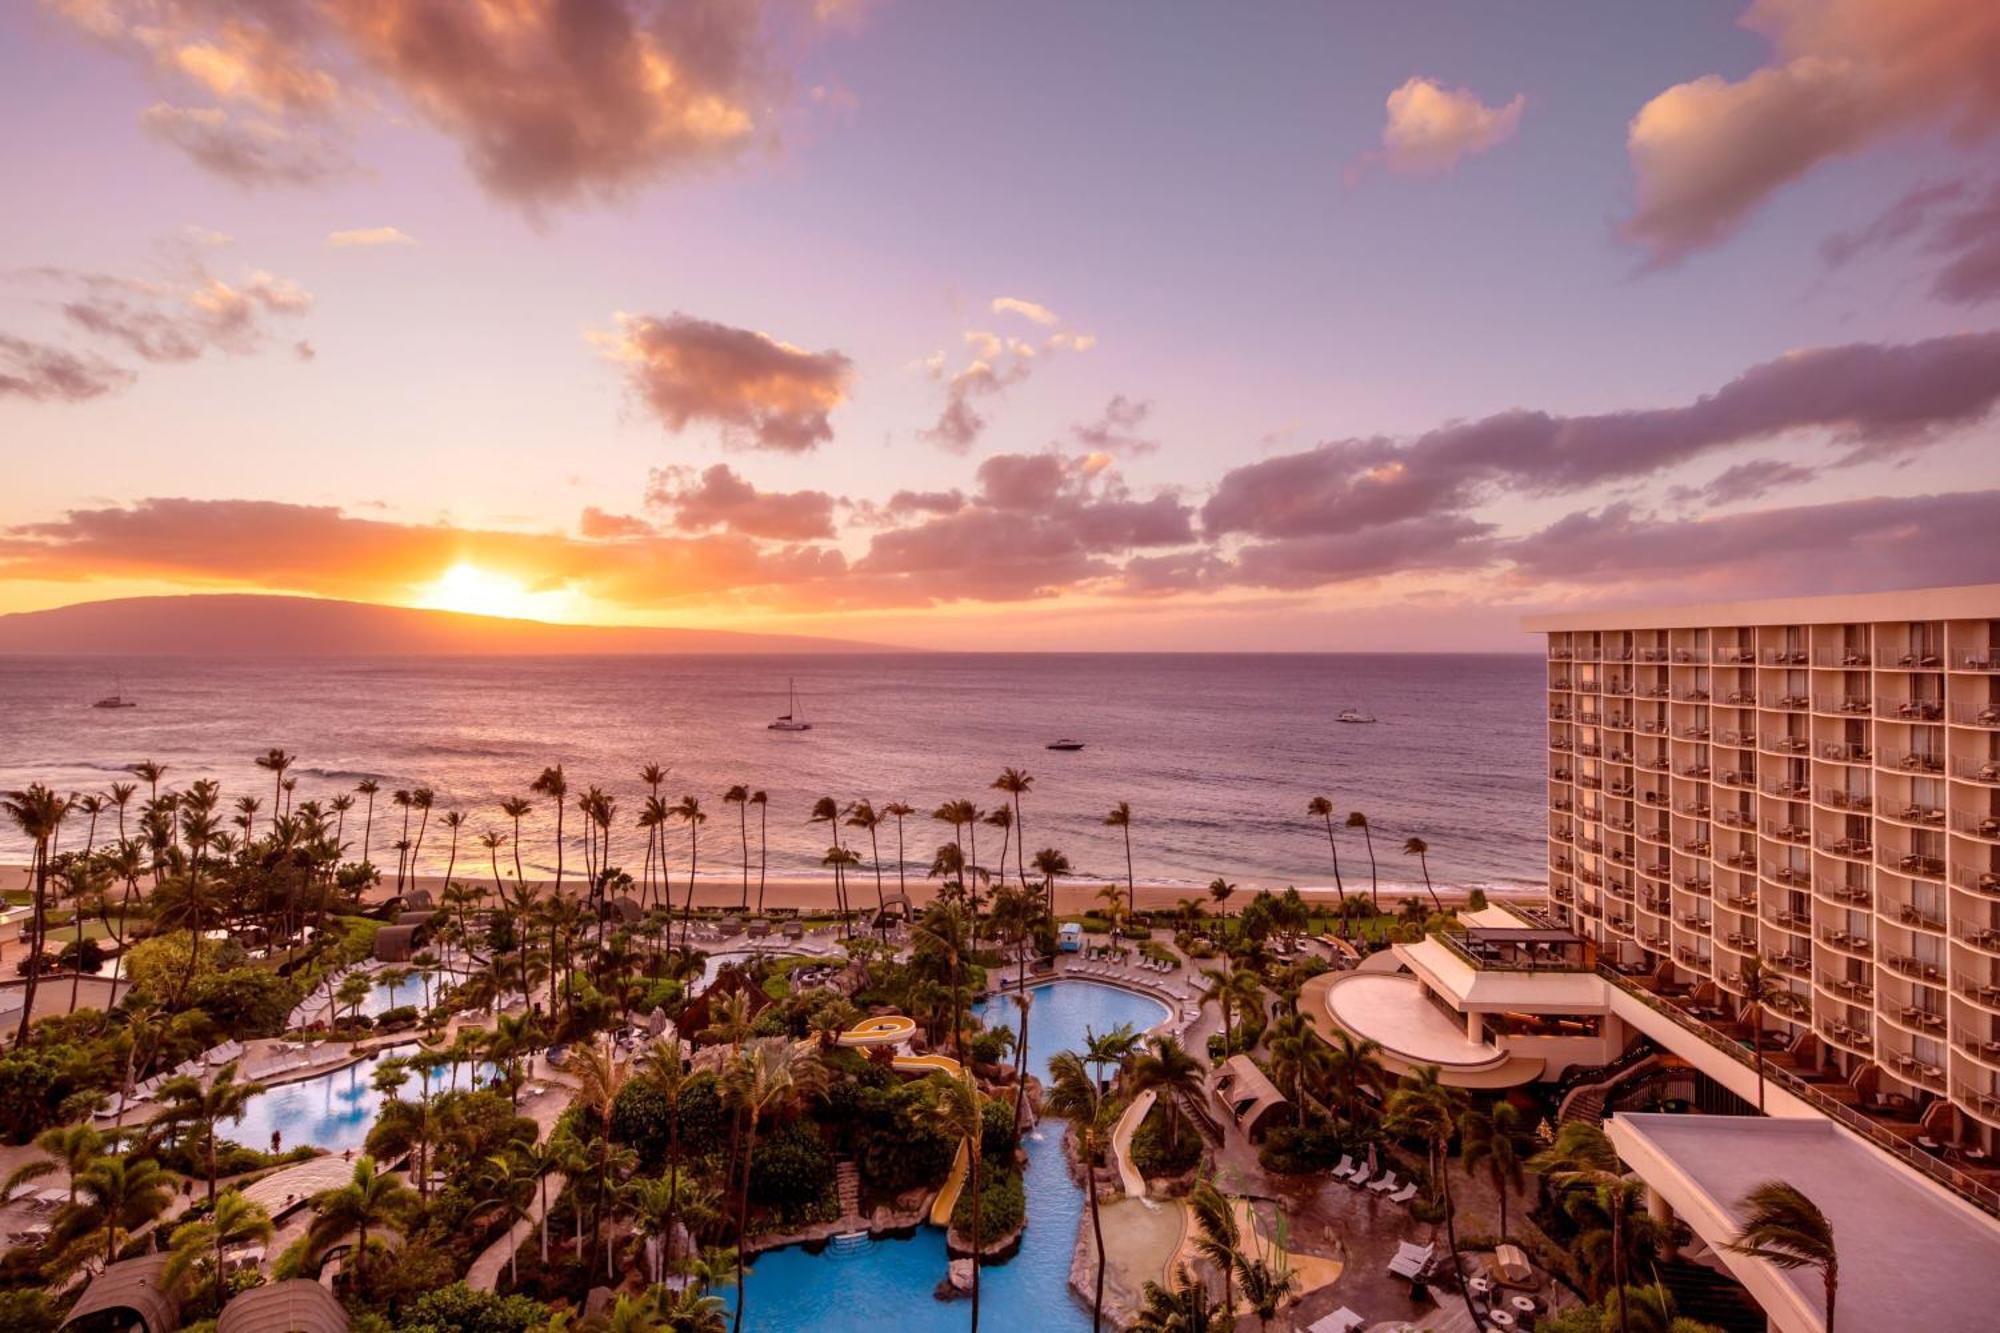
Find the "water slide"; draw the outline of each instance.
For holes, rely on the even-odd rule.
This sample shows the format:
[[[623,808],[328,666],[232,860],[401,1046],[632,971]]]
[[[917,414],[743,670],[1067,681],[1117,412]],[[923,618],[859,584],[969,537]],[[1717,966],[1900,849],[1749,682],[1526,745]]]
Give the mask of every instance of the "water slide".
[[[907,1016],[891,1014],[869,1018],[842,1033],[836,1040],[837,1045],[848,1048],[867,1049],[899,1046],[911,1038],[916,1030],[915,1021]],[[892,1056],[891,1067],[897,1072],[923,1074],[942,1072],[954,1077],[962,1072],[962,1065],[954,1058],[939,1054],[914,1054],[900,1052]]]
[[[932,1225],[948,1228],[957,1202],[966,1181],[969,1167],[968,1140],[961,1140],[945,1184],[933,1203],[930,1213],[930,1221]]]
[[[1155,1091],[1149,1088],[1136,1096],[1120,1117],[1114,1128],[1111,1144],[1117,1163],[1123,1190],[1128,1197],[1143,1198],[1147,1192],[1145,1179],[1132,1162],[1130,1147],[1132,1138],[1157,1099]]]

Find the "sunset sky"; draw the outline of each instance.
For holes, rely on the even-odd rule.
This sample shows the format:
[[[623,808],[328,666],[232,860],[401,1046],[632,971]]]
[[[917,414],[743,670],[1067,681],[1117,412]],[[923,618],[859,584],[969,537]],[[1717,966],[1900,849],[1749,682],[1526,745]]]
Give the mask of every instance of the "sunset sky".
[[[22,0],[0,17],[0,612],[159,591],[277,591],[565,620],[779,630],[961,648],[1520,648],[1519,615],[1554,606],[2000,581],[2000,5],[1990,0],[1732,0],[1647,5],[960,3],[934,0]]]

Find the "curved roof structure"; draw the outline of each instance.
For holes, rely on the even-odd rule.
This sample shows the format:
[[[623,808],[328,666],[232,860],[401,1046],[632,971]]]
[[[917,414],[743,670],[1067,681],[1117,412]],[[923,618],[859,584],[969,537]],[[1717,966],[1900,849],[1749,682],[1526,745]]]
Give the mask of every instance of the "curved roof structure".
[[[375,956],[379,962],[408,962],[425,944],[429,936],[429,927],[425,924],[401,924],[379,928],[375,937]]]
[[[113,1263],[91,1281],[61,1327],[66,1330],[132,1329],[134,1319],[142,1333],[170,1333],[179,1326],[179,1303],[162,1285],[161,1280],[169,1255],[155,1254]]]
[[[1505,1088],[1531,1081],[1540,1075],[1545,1062],[1537,1058],[1516,1056],[1489,1044],[1467,1040],[1465,1029],[1431,1001],[1421,981],[1409,975],[1359,971],[1323,974],[1308,981],[1301,991],[1300,1008],[1321,1038],[1330,1041],[1336,1028],[1381,1045],[1383,1066],[1398,1075],[1422,1065],[1437,1065],[1442,1081],[1458,1087]]]
[[[239,1294],[224,1307],[217,1323],[217,1333],[347,1333],[350,1323],[345,1309],[327,1289],[310,1279],[294,1279],[256,1287]]]
[[[1290,1103],[1258,1066],[1247,1055],[1239,1054],[1230,1057],[1212,1077],[1212,1092],[1222,1102],[1240,1128],[1253,1139],[1259,1136],[1270,1118],[1282,1112]]]

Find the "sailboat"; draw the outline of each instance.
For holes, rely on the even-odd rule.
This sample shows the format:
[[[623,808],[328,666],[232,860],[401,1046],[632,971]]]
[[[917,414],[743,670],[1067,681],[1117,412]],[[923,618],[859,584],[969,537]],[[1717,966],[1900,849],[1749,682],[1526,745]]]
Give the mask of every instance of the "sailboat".
[[[126,698],[122,693],[122,677],[117,683],[118,688],[114,692],[95,701],[91,706],[96,709],[118,709],[133,708],[137,706],[136,700]]]
[[[1351,724],[1373,724],[1378,720],[1371,713],[1351,708],[1342,711],[1337,718],[1337,722]]]
[[[800,732],[811,730],[812,724],[803,720],[799,715],[800,711],[798,707],[794,682],[788,677],[788,710],[768,725],[767,729],[775,731]]]

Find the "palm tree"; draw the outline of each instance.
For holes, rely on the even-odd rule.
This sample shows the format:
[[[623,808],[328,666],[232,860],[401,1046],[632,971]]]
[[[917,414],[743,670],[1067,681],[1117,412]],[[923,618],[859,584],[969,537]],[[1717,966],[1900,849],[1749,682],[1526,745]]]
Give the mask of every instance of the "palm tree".
[[[34,1146],[47,1156],[19,1167],[0,1186],[0,1197],[11,1197],[15,1187],[62,1169],[69,1177],[69,1205],[75,1205],[78,1178],[102,1152],[105,1142],[103,1135],[88,1124],[57,1126],[42,1131],[34,1140]]]
[[[489,829],[482,832],[479,836],[480,845],[489,852],[489,863],[496,899],[502,895],[503,889],[497,858],[498,849],[508,844],[509,838],[504,831]]]
[[[1776,997],[1788,989],[1781,978],[1766,967],[1761,957],[1753,955],[1746,958],[1739,969],[1739,983],[1744,995],[1743,1010],[1747,1011],[1753,1028],[1752,1050],[1757,1083],[1757,1108],[1760,1114],[1764,1113],[1766,1076],[1763,1040],[1764,1019],[1767,1008]]]
[[[255,766],[274,775],[273,825],[274,829],[283,801],[283,785],[285,773],[297,760],[281,748],[273,748],[254,759]]]
[[[1005,867],[1011,839],[1010,835],[1014,825],[1014,816],[1012,808],[1003,804],[986,813],[983,817],[983,821],[987,826],[1000,829],[1003,834],[1003,840],[998,861],[998,879],[1003,885],[1006,880]]]
[[[1459,1260],[1454,1201],[1451,1190],[1447,1149],[1469,1099],[1463,1090],[1442,1083],[1437,1065],[1420,1065],[1405,1077],[1386,1105],[1385,1126],[1395,1133],[1424,1140],[1427,1146],[1432,1177],[1442,1205],[1452,1269],[1456,1273]],[[1472,1326],[1479,1327],[1480,1320],[1472,1305],[1470,1293],[1462,1291]]]
[[[447,870],[444,883],[448,888],[454,875],[460,832],[466,821],[466,815],[460,810],[448,810],[442,817],[442,823],[450,832]]]
[[[638,826],[647,830],[648,838],[641,882],[642,888],[642,901],[646,901],[646,891],[650,890],[652,872],[655,864],[661,860],[658,829],[663,827],[663,819],[650,817],[656,811],[664,811],[664,804],[660,797],[660,789],[670,772],[670,767],[649,763],[642,767],[639,776],[648,789],[648,799],[642,806],[642,812],[637,822]]]
[[[208,1260],[219,1305],[225,1298],[223,1256],[226,1249],[249,1244],[270,1242],[275,1230],[268,1212],[260,1205],[250,1201],[234,1188],[218,1197],[209,1217],[177,1227],[171,1237],[171,1255],[162,1278],[169,1289],[186,1293],[197,1264]]]
[[[724,1076],[728,1098],[743,1118],[745,1126],[740,1148],[740,1181],[736,1213],[736,1299],[733,1327],[740,1332],[745,1306],[743,1253],[746,1236],[750,1175],[759,1127],[764,1117],[783,1112],[823,1087],[825,1072],[816,1052],[781,1037],[751,1041],[738,1052]],[[977,1327],[977,1283],[975,1277],[973,1328]]]
[[[1211,1298],[1205,1285],[1183,1265],[1177,1270],[1171,1289],[1150,1280],[1143,1287],[1142,1304],[1133,1327],[1139,1333],[1222,1333],[1228,1326],[1228,1314],[1225,1307]]]
[[[1234,1310],[1233,1278],[1241,1255],[1241,1234],[1233,1207],[1209,1179],[1199,1180],[1188,1197],[1188,1207],[1196,1226],[1196,1250],[1221,1273],[1223,1280],[1222,1308],[1226,1315]]]
[[[221,1068],[205,1088],[198,1076],[184,1075],[171,1079],[159,1089],[162,1106],[149,1123],[175,1130],[198,1130],[207,1168],[207,1197],[211,1207],[215,1201],[218,1170],[217,1125],[239,1121],[251,1099],[266,1089],[260,1082],[236,1082],[238,1062],[232,1061]]]
[[[1304,1128],[1308,1084],[1317,1085],[1331,1064],[1331,1050],[1312,1028],[1310,1020],[1294,1010],[1284,1014],[1274,1021],[1267,1038],[1273,1081],[1290,1085],[1297,1126]]]
[[[840,826],[840,807],[830,796],[822,796],[816,800],[809,815],[808,823],[824,823],[828,825],[832,836],[832,849],[838,852],[841,848],[839,832]],[[848,910],[844,894],[844,880],[836,868],[835,887],[837,908],[845,924]],[[824,859],[823,864],[833,865],[839,858]]]
[[[1010,766],[1004,769],[1000,776],[990,785],[992,789],[999,790],[1011,797],[1014,810],[1013,825],[1021,846],[1025,844],[1025,824],[1022,817],[1021,796],[1032,789],[1034,780],[1028,773]],[[1017,868],[1022,886],[1026,885],[1025,870],[1020,868],[1017,855]]]
[[[544,769],[530,786],[531,792],[548,797],[554,806],[556,815],[556,874],[554,892],[560,895],[564,873],[564,856],[565,852],[563,830],[564,812],[568,791],[565,775],[561,765]]]
[[[690,837],[690,864],[683,922],[683,948],[687,947],[694,901],[698,863],[698,830],[700,825],[706,822],[707,816],[701,809],[698,798],[690,794],[684,796],[671,810],[672,815],[686,822]]]
[[[521,837],[520,820],[532,810],[532,803],[523,797],[510,797],[502,800],[499,807],[503,814],[511,819],[516,881],[520,882],[523,878],[521,859]]]
[[[10,791],[0,804],[12,823],[32,844],[30,875],[34,901],[30,930],[29,966],[26,975],[22,1012],[15,1040],[16,1048],[25,1044],[32,1019],[44,945],[51,846],[70,807],[70,799],[57,796],[51,789],[38,782],[23,790]]]
[[[363,863],[372,865],[372,819],[375,797],[380,790],[380,784],[372,778],[365,778],[356,785],[356,792],[366,798],[364,817],[364,834]]]
[[[1372,849],[1372,834],[1369,822],[1364,813],[1357,810],[1349,813],[1345,822],[1347,827],[1362,829],[1369,859],[1371,887],[1371,905],[1376,913],[1380,914],[1379,889],[1376,859]]]
[[[1103,825],[1119,829],[1123,834],[1128,883],[1128,914],[1136,915],[1136,891],[1131,850],[1130,833],[1132,814],[1130,803],[1120,800],[1103,819]]]
[[[878,924],[886,938],[886,900],[879,854],[878,830],[883,817],[867,799],[855,801],[848,809],[846,826],[866,831],[870,840],[872,861],[878,896]]]
[[[747,910],[749,902],[748,881],[747,812],[750,793],[744,784],[736,784],[729,787],[723,797],[725,804],[737,805],[739,812],[739,836],[741,855],[741,887],[738,910]]]
[[[1044,848],[1037,852],[1031,861],[1044,883],[1045,911],[1053,917],[1055,910],[1055,895],[1058,877],[1070,873],[1072,866],[1065,854],[1055,848]]]
[[[1236,1261],[1236,1276],[1245,1301],[1258,1317],[1260,1329],[1266,1327],[1287,1301],[1299,1293],[1302,1281],[1292,1268],[1281,1250],[1274,1250],[1271,1254],[1263,1256],[1239,1254]]]
[[[533,1158],[519,1151],[521,1144],[509,1144],[509,1151],[488,1155],[480,1173],[483,1199],[487,1207],[500,1209],[510,1238],[513,1227],[527,1216],[528,1202],[534,1195],[537,1182],[537,1170]],[[508,1259],[510,1285],[518,1286],[518,1243],[509,1246]]]
[[[1469,1174],[1483,1165],[1498,1198],[1500,1238],[1504,1241],[1508,1235],[1508,1196],[1525,1188],[1521,1156],[1521,1117],[1516,1107],[1504,1099],[1495,1103],[1489,1112],[1471,1111],[1464,1117],[1461,1128],[1461,1163]]]
[[[152,1158],[122,1154],[97,1158],[76,1182],[83,1199],[83,1215],[104,1228],[106,1266],[115,1261],[120,1233],[128,1235],[156,1219],[171,1203],[177,1178]]]
[[[768,795],[763,789],[751,792],[747,803],[757,806],[760,812],[760,858],[757,910],[760,915],[764,908],[768,851],[767,835]]]
[[[971,1333],[978,1331],[981,1291],[980,1272],[983,1262],[981,1181],[985,1097],[969,1068],[954,1076],[940,1073],[931,1076],[936,1086],[936,1097],[932,1113],[935,1123],[944,1130],[949,1140],[961,1144],[967,1154],[968,1168],[967,1185],[972,1223],[971,1300]]]
[[[1154,1090],[1167,1113],[1170,1147],[1178,1150],[1181,1123],[1185,1115],[1182,1098],[1199,1097],[1204,1087],[1204,1068],[1176,1037],[1165,1034],[1157,1034],[1149,1039],[1148,1049],[1133,1061],[1131,1072],[1131,1089],[1135,1093]]]
[[[1756,1186],[1743,1196],[1738,1206],[1745,1215],[1740,1231],[1725,1247],[1735,1253],[1763,1260],[1782,1270],[1817,1268],[1820,1272],[1824,1289],[1825,1333],[1834,1333],[1838,1274],[1838,1258],[1832,1226],[1820,1209],[1800,1189],[1774,1178]]]
[[[671,1039],[657,1039],[639,1061],[639,1078],[660,1094],[667,1107],[669,1137],[667,1162],[668,1178],[672,1185],[668,1198],[664,1248],[667,1261],[671,1263],[676,1233],[674,1227],[680,1206],[682,1101],[688,1082],[683,1062],[680,1040],[676,1037]]]
[[[577,1084],[576,1105],[595,1122],[597,1149],[597,1191],[600,1202],[599,1225],[606,1223],[603,1201],[608,1201],[610,1189],[612,1136],[611,1123],[617,1100],[630,1076],[630,1065],[619,1062],[607,1044],[591,1043],[572,1055],[573,1064],[567,1072],[573,1073]],[[613,1251],[611,1234],[607,1226],[605,1239],[607,1278],[614,1276],[611,1267]]]
[[[1067,1118],[1076,1137],[1078,1158],[1083,1163],[1095,1248],[1095,1269],[1092,1322],[1093,1333],[1101,1328],[1105,1258],[1097,1178],[1094,1164],[1115,1123],[1115,1108],[1104,1097],[1097,1079],[1092,1076],[1083,1057],[1074,1051],[1061,1051],[1049,1060],[1051,1086],[1045,1108],[1050,1114]]]
[[[1211,900],[1215,905],[1219,920],[1225,928],[1229,917],[1226,904],[1238,886],[1218,875],[1208,886],[1208,892]],[[1226,938],[1228,932],[1224,929],[1217,938]]]
[[[1418,835],[1407,838],[1403,848],[1404,854],[1418,857],[1426,888],[1432,901],[1434,911],[1442,912],[1441,902],[1433,886],[1428,870],[1427,859],[1428,843]]]
[[[899,893],[907,898],[907,887],[905,877],[906,870],[904,848],[904,820],[906,816],[916,813],[915,809],[905,802],[898,800],[887,803],[880,812],[885,816],[894,818],[897,826],[897,864],[899,887]]]
[[[1613,1289],[1622,1292],[1627,1286],[1628,1257],[1625,1234],[1634,1185],[1627,1177],[1608,1137],[1600,1127],[1585,1120],[1562,1124],[1551,1145],[1530,1159],[1529,1168],[1546,1177],[1551,1187],[1558,1190],[1586,1189],[1594,1192],[1611,1225],[1611,1260]],[[1629,1322],[1625,1303],[1621,1301],[1617,1312],[1619,1333],[1627,1333]]]
[[[1346,897],[1340,867],[1337,844],[1334,836],[1332,820],[1333,806],[1329,799],[1323,796],[1316,796],[1309,801],[1307,811],[1309,816],[1321,819],[1324,823],[1336,884],[1341,922],[1340,927],[1341,938],[1348,939],[1349,925]]]
[[[357,1236],[350,1290],[366,1291],[365,1271],[370,1230],[390,1230],[401,1234],[401,1227],[417,1208],[418,1197],[393,1174],[378,1172],[374,1158],[364,1153],[355,1160],[349,1183],[321,1192],[310,1201],[316,1215],[308,1233],[311,1249],[320,1252],[352,1231]]]
[[[410,792],[410,807],[419,812],[419,826],[409,855],[409,872],[411,883],[415,883],[420,852],[431,811],[435,805],[435,793],[430,787],[417,787]]]

